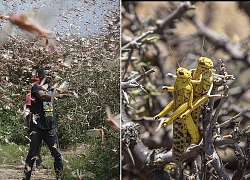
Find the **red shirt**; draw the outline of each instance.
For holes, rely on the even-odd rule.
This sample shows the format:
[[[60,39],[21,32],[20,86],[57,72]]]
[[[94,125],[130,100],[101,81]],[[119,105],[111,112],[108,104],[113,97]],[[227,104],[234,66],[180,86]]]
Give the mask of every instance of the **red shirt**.
[[[31,93],[29,92],[26,96],[25,101],[26,106],[27,105],[31,105]]]

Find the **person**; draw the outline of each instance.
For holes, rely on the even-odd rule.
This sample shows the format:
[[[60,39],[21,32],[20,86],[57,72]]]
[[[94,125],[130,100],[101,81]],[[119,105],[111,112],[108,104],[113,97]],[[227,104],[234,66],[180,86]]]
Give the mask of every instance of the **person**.
[[[43,68],[38,71],[38,76],[41,81],[45,80],[43,85],[38,82],[33,85],[31,89],[31,99],[32,97],[31,105],[31,109],[30,132],[31,130],[30,137],[30,145],[27,157],[26,158],[24,170],[24,175],[23,180],[30,180],[31,176],[31,172],[33,167],[34,162],[37,156],[42,140],[46,143],[54,159],[54,170],[56,174],[56,180],[60,180],[64,179],[62,174],[63,168],[62,157],[60,152],[59,143],[56,131],[56,126],[57,126],[54,106],[51,102],[53,89],[51,88],[50,83],[52,79],[50,75],[50,71]]]
[[[28,134],[29,136],[30,132],[30,115],[31,111],[30,113],[31,99],[31,93],[30,91],[27,95],[26,93],[25,100],[25,105],[24,122],[24,128]],[[37,155],[37,159],[35,159],[36,168],[39,169],[47,169],[47,168],[42,162],[41,152],[42,142],[41,144]],[[33,80],[33,81],[32,85],[37,82],[40,82],[40,79],[37,77],[36,76]]]

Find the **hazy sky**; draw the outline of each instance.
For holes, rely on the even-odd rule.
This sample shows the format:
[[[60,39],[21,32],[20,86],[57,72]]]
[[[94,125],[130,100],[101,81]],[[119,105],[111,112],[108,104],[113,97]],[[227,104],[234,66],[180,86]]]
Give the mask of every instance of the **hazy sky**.
[[[105,0],[91,0],[93,1],[85,0],[54,0],[50,1],[46,0],[11,0],[13,1],[5,0],[0,1],[0,14],[4,14],[26,12],[32,12],[33,9],[37,9],[41,12],[38,19],[41,25],[53,31],[53,32],[65,35],[69,33],[77,33],[82,36],[92,35],[94,32],[96,33],[100,32],[100,27],[105,26],[106,21],[104,19],[106,14],[111,15],[110,11],[115,9],[120,8],[120,1],[118,0],[109,1]],[[4,28],[6,22],[0,19],[0,29]]]

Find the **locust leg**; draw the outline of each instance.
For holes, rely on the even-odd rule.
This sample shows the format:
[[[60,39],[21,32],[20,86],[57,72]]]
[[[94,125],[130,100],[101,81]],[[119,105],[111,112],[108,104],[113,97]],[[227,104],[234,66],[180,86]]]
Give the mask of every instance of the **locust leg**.
[[[159,120],[159,119],[167,114],[174,109],[174,100],[172,100],[160,113],[153,117],[154,120]],[[174,87],[166,86],[162,86],[162,90],[167,91],[165,92],[170,92],[174,91]]]
[[[217,94],[213,95],[210,94],[213,86],[213,84],[212,84],[207,94],[206,94],[199,98],[194,101],[192,106],[185,112],[179,117],[182,118],[183,118],[189,114],[195,109],[204,103],[208,98],[213,97],[225,97],[225,96],[221,94]]]
[[[201,105],[210,97],[223,97],[223,95],[219,94],[214,95],[210,95],[210,93],[212,89],[213,85],[212,84],[207,94],[202,96],[203,97],[199,98],[192,103],[192,105],[188,105],[188,102],[184,103],[177,108],[170,117],[163,121],[165,122],[162,123],[162,127],[166,127],[168,125],[178,117],[183,118],[189,114]]]
[[[167,92],[173,92],[174,91],[174,87],[170,86],[162,86],[162,90],[166,91]]]
[[[228,78],[226,77],[233,79],[235,77],[232,75],[227,75],[223,76],[225,75],[221,75],[214,73],[211,74],[214,76],[215,76],[223,78]]]
[[[175,109],[173,113],[168,119],[164,120],[161,124],[162,127],[166,127],[168,125],[177,118],[181,116],[185,111],[192,108],[193,104],[193,96],[191,95],[188,100],[188,102],[183,103]],[[170,87],[163,86],[163,87],[161,88],[165,90],[166,88],[168,88]],[[200,83],[200,80],[196,80],[198,81],[194,81],[194,83]],[[170,89],[167,89],[168,90]]]
[[[186,125],[188,131],[191,137],[191,141],[190,144],[196,144],[199,140],[199,133],[196,125],[193,120],[191,115],[189,113],[187,116],[186,115],[184,119],[183,119]]]
[[[165,122],[162,123],[162,127],[166,127],[168,125],[177,118],[181,116],[184,112],[188,110],[189,106],[187,101],[186,103],[184,103],[176,109],[170,117],[163,121]]]
[[[185,122],[187,129],[191,137],[191,144],[194,144],[198,142],[199,138],[199,133],[196,125],[193,120],[191,115],[189,114],[187,114],[187,115],[183,117],[183,121]],[[174,112],[171,116],[171,117],[167,119],[163,122],[161,126],[164,127],[165,127],[171,123],[172,121],[181,116],[181,114],[185,112],[185,111],[188,107],[188,103],[184,103],[175,111]]]
[[[172,100],[162,111],[152,118],[155,120],[157,120],[164,116],[170,112],[174,109],[174,100]]]

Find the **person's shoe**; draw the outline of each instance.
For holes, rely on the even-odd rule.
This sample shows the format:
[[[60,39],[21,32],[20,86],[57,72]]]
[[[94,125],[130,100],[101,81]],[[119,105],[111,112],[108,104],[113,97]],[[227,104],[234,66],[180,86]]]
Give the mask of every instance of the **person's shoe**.
[[[63,177],[57,177],[56,180],[63,180]]]

